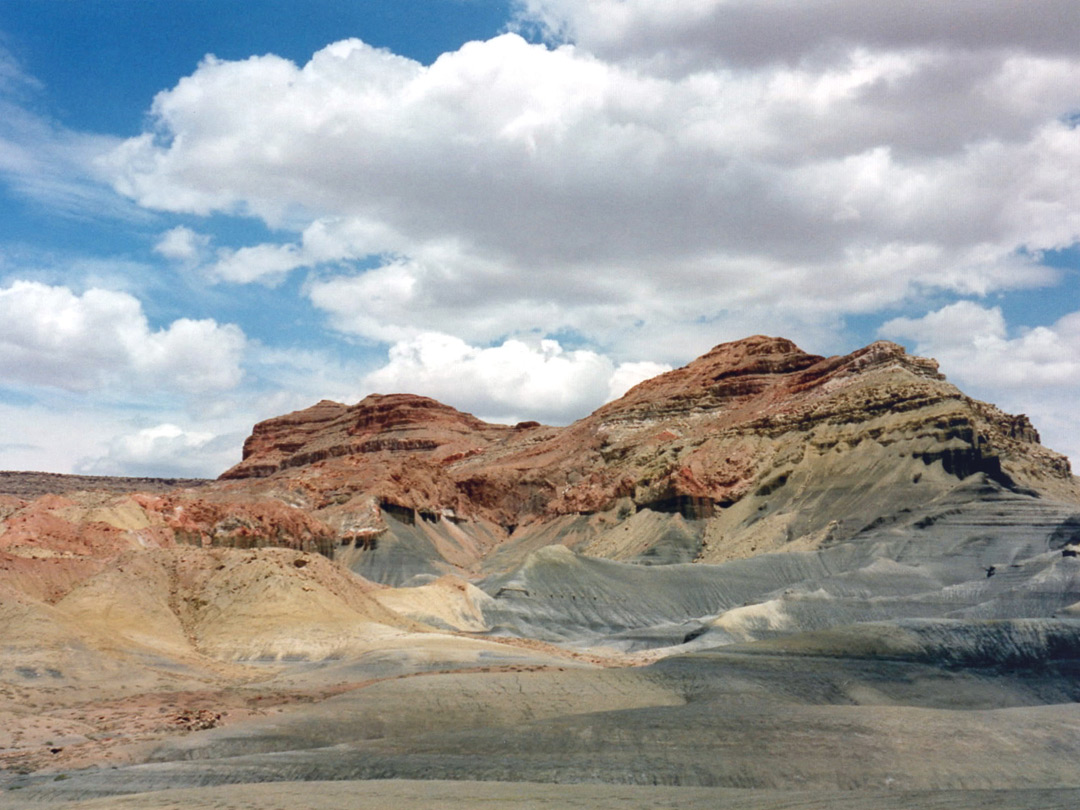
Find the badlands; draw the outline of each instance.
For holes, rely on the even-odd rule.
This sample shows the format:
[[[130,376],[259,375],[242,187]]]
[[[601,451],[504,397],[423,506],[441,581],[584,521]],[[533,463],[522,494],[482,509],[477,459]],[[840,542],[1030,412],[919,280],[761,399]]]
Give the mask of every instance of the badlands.
[[[939,374],[936,364],[883,341],[843,357],[814,357],[784,339],[757,337],[718,346],[689,365],[652,379],[569,427],[490,424],[425,397],[375,394],[352,406],[327,401],[256,425],[239,463],[214,482],[100,479],[3,473],[0,483],[0,806],[14,808],[646,808],[1080,808],[1080,489],[1066,458],[1044,447],[1029,420],[967,397]]]

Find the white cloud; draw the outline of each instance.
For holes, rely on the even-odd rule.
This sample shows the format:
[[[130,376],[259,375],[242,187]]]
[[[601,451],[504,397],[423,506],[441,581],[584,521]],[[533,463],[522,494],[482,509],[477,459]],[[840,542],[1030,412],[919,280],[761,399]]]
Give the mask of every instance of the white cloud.
[[[533,18],[546,20],[578,43],[549,49],[510,35],[468,44],[426,66],[350,39],[327,46],[302,67],[272,55],[235,62],[211,59],[154,101],[155,132],[129,140],[101,162],[120,190],[147,207],[200,214],[222,211],[256,214],[271,224],[299,223],[300,238],[224,252],[209,271],[218,281],[275,284],[296,268],[323,266],[305,289],[336,328],[379,341],[409,340],[428,330],[481,344],[523,332],[571,330],[629,360],[635,345],[666,341],[676,324],[709,322],[720,332],[759,315],[754,332],[821,328],[846,314],[872,312],[941,289],[967,295],[1048,284],[1054,275],[1025,256],[1073,244],[1080,233],[1080,138],[1067,117],[1080,108],[1080,57],[1073,51],[1075,4],[1037,0],[1040,11],[1018,12],[1014,3],[920,4],[922,17],[900,15],[894,3],[829,0],[773,4],[739,1],[526,3]],[[327,266],[381,256],[381,266],[364,272],[328,270]]]
[[[235,283],[246,283],[257,282],[272,286],[282,281],[289,271],[308,263],[302,253],[291,245],[275,245],[265,244],[233,250],[224,250],[220,252],[217,260],[210,271],[211,276],[219,280]]]
[[[193,264],[200,262],[203,258],[211,242],[210,235],[200,234],[185,226],[177,226],[163,233],[154,247],[155,252],[170,260]]]
[[[200,477],[219,474],[223,470],[215,465],[211,445],[215,435],[210,433],[186,431],[173,424],[165,423],[129,434],[116,436],[110,441],[106,455],[81,460],[75,467],[81,474],[150,476],[157,477]],[[205,472],[212,467],[217,471],[212,473]]]
[[[200,418],[197,426],[179,428],[174,425],[193,421],[181,408],[156,412],[147,408],[116,408],[110,403],[93,401],[84,396],[59,392],[45,395],[32,404],[11,404],[0,401],[0,423],[3,427],[0,448],[0,470],[38,470],[65,473],[167,477],[214,477],[240,459],[240,447],[252,423],[241,404],[228,419]],[[156,423],[154,418],[174,421]]]
[[[638,383],[672,370],[670,365],[657,363],[649,361],[641,361],[637,362],[626,362],[619,365],[612,375],[609,383],[608,400],[618,399]]]
[[[0,420],[2,440],[0,444],[0,470],[33,470],[72,473],[76,458],[101,451],[111,432],[118,429],[116,415],[89,408],[79,410],[69,399],[59,403],[33,404],[14,404],[0,401]]]
[[[381,225],[354,217],[348,218],[327,217],[314,220],[303,232],[299,243],[267,243],[233,250],[219,249],[216,262],[206,268],[209,280],[236,284],[257,283],[272,287],[277,285],[294,269],[363,258],[371,253],[387,252],[389,246],[401,243],[400,238]]]
[[[885,323],[880,330],[881,335],[890,339],[914,341],[916,353],[934,356],[951,379],[980,388],[1013,389],[1029,393],[1032,388],[1080,389],[1080,313],[1073,313],[1062,318],[1052,325],[1031,328],[1011,338],[1002,311],[999,307],[988,308],[970,301],[960,301],[918,318],[896,318]]]
[[[18,280],[5,288],[0,288],[0,373],[8,384],[55,387],[71,391],[113,390],[118,391],[166,390],[194,393],[233,388],[241,381],[240,363],[245,346],[244,334],[236,325],[220,325],[212,320],[177,319],[166,328],[152,330],[137,298],[127,293],[91,288],[79,296],[67,287]]]
[[[457,338],[437,333],[424,333],[411,340],[400,342],[391,347],[387,365],[367,375],[364,382],[370,389],[383,393],[407,392],[430,396],[487,419],[511,422],[529,418],[561,425],[585,415],[646,377],[670,368],[652,363],[623,364],[617,368],[608,358],[589,350],[566,350],[555,340],[542,340],[532,346],[520,340],[508,340],[496,346],[485,348],[472,346]]]

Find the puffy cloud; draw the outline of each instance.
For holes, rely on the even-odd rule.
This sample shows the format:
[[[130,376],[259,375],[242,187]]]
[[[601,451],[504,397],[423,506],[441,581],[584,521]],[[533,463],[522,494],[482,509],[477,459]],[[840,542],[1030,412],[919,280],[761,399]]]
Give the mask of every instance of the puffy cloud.
[[[936,357],[950,378],[985,389],[992,387],[1028,391],[1032,388],[1080,388],[1080,312],[1067,315],[1051,326],[1041,326],[1025,330],[1015,337],[1009,337],[1007,325],[1000,307],[988,308],[970,301],[960,301],[918,318],[896,318],[885,323],[880,329],[881,335],[892,339],[914,341],[917,352]]]
[[[103,389],[122,391],[172,390],[193,393],[232,388],[241,381],[240,363],[246,342],[242,332],[236,325],[220,325],[212,320],[177,319],[166,328],[152,330],[138,300],[128,293],[91,288],[79,296],[67,287],[18,280],[6,288],[0,288],[0,372],[9,384],[55,387],[72,391]]]
[[[116,435],[110,442],[105,455],[81,460],[76,466],[76,471],[82,474],[166,477],[193,477],[216,476],[225,468],[216,465],[212,445],[215,435],[198,431],[188,432],[173,424],[165,423],[129,434]]]
[[[385,252],[390,246],[402,243],[400,238],[379,224],[365,221],[357,217],[345,218],[319,218],[304,229],[300,243],[267,243],[233,250],[219,249],[216,261],[206,269],[210,281],[240,284],[255,282],[273,287],[280,283],[293,269],[362,258],[373,252]]]
[[[405,392],[428,395],[485,418],[508,422],[529,418],[562,424],[585,415],[607,400],[624,393],[631,385],[670,368],[652,363],[624,364],[617,367],[606,357],[588,350],[567,351],[555,340],[542,340],[535,346],[519,340],[509,340],[487,349],[472,346],[457,338],[440,333],[424,333],[411,340],[397,343],[390,350],[388,364],[366,376],[365,383],[371,389],[386,393]]]
[[[307,263],[301,252],[291,245],[275,245],[265,244],[233,250],[226,250],[220,253],[218,259],[210,271],[211,276],[219,280],[236,283],[258,282],[272,286],[282,281],[288,272]]]
[[[210,244],[211,239],[208,235],[200,234],[185,226],[177,226],[163,233],[154,247],[154,251],[168,259],[188,263],[197,263],[202,260]]]
[[[921,3],[919,16],[884,2],[627,2],[567,3],[526,2],[525,13],[576,42],[549,48],[510,34],[464,46],[426,66],[352,40],[331,44],[302,66],[270,55],[234,62],[210,59],[154,101],[155,131],[127,141],[101,161],[119,190],[148,207],[201,214],[222,211],[259,215],[271,224],[300,223],[298,240],[250,246],[222,254],[209,271],[218,280],[275,284],[295,268],[323,266],[305,289],[336,327],[378,341],[407,340],[432,329],[481,344],[520,332],[572,330],[628,359],[637,345],[667,341],[675,324],[710,322],[719,333],[757,317],[749,332],[813,329],[848,314],[872,312],[939,288],[966,295],[1051,283],[1054,275],[1032,258],[1080,239],[1080,143],[1070,117],[1080,106],[1080,61],[1070,44],[1078,27],[1076,4],[1043,0],[1021,13],[1015,3]],[[367,271],[325,269],[363,259]]]
[[[357,334],[378,341],[393,341],[413,336],[423,330],[413,326],[421,313],[427,314],[431,308],[414,305],[413,297],[417,286],[417,268],[404,263],[386,265],[354,277],[338,277],[313,282],[310,286],[309,295],[313,303],[330,314],[333,325],[340,330]]]

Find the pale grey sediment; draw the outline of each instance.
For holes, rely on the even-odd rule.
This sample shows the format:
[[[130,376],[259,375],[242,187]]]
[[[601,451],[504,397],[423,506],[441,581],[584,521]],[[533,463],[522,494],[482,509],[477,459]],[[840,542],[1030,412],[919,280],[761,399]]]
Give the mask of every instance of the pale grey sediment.
[[[78,797],[246,782],[381,779],[415,779],[676,785],[771,790],[1009,790],[1052,787],[1080,788],[1074,753],[1080,749],[1079,621],[1050,619],[1003,622],[922,621],[862,625],[671,657],[643,669],[446,675],[388,681],[242,728],[211,730],[156,750],[157,763],[72,774],[62,789]],[[22,777],[26,790],[60,790],[44,777]]]
[[[58,783],[53,775],[5,776],[2,795],[49,803],[182,788],[209,790],[240,783],[381,780],[450,780],[462,783],[637,786],[702,789],[678,806],[722,799],[731,807],[1074,807],[1080,794],[1080,622],[1071,607],[1080,602],[1080,559],[1069,552],[1078,535],[1075,507],[1012,491],[976,477],[948,495],[815,550],[764,555],[717,565],[647,565],[589,558],[560,547],[541,549],[508,573],[487,577],[480,608],[496,634],[548,639],[575,648],[653,649],[666,657],[649,666],[621,669],[585,668],[536,651],[491,658],[491,664],[540,667],[534,672],[437,672],[476,663],[476,658],[413,660],[408,655],[287,664],[284,677],[340,676],[392,678],[278,715],[196,734],[159,745],[142,765],[74,772]],[[428,527],[403,531],[412,540],[387,556],[411,550],[422,565]]]
[[[629,650],[691,642],[697,647],[781,635],[851,623],[906,618],[969,618],[992,619],[1050,617],[1080,601],[1080,558],[1062,553],[1075,531],[1076,508],[972,481],[969,486],[885,526],[871,527],[846,542],[814,551],[770,554],[718,565],[645,566],[583,557],[556,546],[541,550],[514,572],[490,577],[481,585],[496,599],[485,608],[485,617],[498,632],[579,643],[609,643]],[[770,604],[768,615],[760,611],[716,623],[726,612],[764,603]]]
[[[828,791],[763,791],[739,789],[624,785],[516,783],[431,780],[371,780],[360,782],[342,780],[332,782],[239,784],[198,789],[175,789],[158,792],[84,800],[71,799],[72,792],[52,794],[68,798],[58,805],[71,810],[165,810],[339,810],[344,807],[360,810],[469,810],[490,806],[515,810],[548,810],[553,807],[597,810],[867,810],[1073,810],[1080,802],[1080,791],[1068,789],[937,791],[909,791],[893,789],[862,792]],[[11,810],[27,810],[40,806],[48,791],[40,791],[37,800],[5,797]]]

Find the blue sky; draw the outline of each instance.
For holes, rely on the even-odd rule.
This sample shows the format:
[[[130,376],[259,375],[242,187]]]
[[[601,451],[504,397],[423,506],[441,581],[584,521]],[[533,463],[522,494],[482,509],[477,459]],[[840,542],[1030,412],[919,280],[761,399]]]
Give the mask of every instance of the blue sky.
[[[1080,134],[1080,10],[1073,0],[914,2],[901,8],[884,0],[593,0],[203,1],[3,0],[0,11],[0,468],[112,474],[215,475],[237,460],[253,422],[328,398],[352,402],[375,390],[426,393],[488,419],[570,422],[647,376],[686,362],[719,342],[757,333],[784,335],[815,353],[841,353],[885,337],[939,359],[947,376],[971,394],[1032,417],[1048,445],[1080,459],[1074,404],[1080,394]]]

